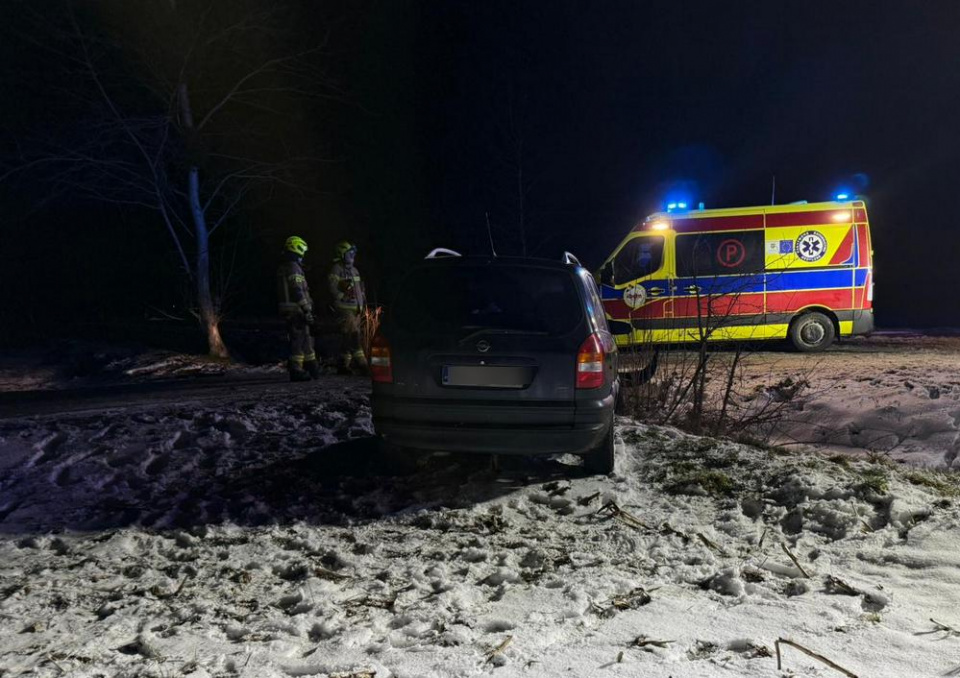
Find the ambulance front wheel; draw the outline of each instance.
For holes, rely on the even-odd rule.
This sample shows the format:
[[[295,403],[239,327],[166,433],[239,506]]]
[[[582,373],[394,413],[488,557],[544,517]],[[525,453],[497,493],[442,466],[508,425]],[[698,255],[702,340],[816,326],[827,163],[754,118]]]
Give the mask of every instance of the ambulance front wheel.
[[[790,327],[789,334],[790,341],[799,352],[816,352],[824,350],[833,343],[835,336],[835,329],[832,320],[822,313],[816,312],[810,312],[794,320]]]

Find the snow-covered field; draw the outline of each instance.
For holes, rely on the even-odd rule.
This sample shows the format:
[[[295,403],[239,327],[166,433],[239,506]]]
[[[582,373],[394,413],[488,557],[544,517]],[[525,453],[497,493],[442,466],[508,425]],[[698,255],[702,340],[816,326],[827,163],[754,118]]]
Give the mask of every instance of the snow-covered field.
[[[783,637],[821,655],[857,677],[899,677],[955,675],[960,667],[960,511],[956,476],[899,467],[893,463],[751,448],[618,420],[618,470],[610,477],[584,476],[573,460],[507,460],[495,471],[486,458],[432,457],[408,466],[379,456],[371,440],[366,386],[359,380],[331,379],[287,389],[88,413],[0,420],[0,676],[277,676],[404,677],[427,676],[827,676],[844,674],[786,644],[778,671],[774,642]],[[882,376],[875,389],[917,391],[927,384],[912,373]],[[952,376],[943,372],[940,402],[957,409],[958,390],[945,388]],[[841,416],[869,417],[869,400]]]
[[[808,355],[786,352],[767,352],[749,356],[745,361],[745,382],[750,387],[769,385],[786,376],[803,379],[810,384],[796,404],[803,409],[792,409],[780,428],[778,439],[781,443],[815,445],[820,449],[864,456],[881,454],[895,461],[915,466],[960,470],[960,336],[927,336],[905,332],[878,335],[849,341],[821,354]]]

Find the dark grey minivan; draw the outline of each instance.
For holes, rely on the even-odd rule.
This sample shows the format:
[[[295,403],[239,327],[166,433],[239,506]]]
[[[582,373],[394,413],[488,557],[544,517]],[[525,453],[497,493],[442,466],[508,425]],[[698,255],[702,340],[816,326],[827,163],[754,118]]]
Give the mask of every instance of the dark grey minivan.
[[[466,257],[442,248],[433,252],[400,282],[373,347],[371,357],[373,423],[378,434],[388,443],[402,447],[459,452],[524,455],[570,453],[582,455],[587,469],[608,474],[614,466],[614,408],[619,389],[616,345],[607,326],[597,286],[591,274],[569,253],[560,261],[506,257]]]

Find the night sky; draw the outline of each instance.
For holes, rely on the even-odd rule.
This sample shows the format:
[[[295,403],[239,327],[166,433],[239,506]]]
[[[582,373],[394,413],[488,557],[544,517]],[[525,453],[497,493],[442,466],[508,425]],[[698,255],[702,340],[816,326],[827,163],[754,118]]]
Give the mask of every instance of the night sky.
[[[552,257],[567,249],[595,268],[635,222],[676,194],[709,207],[769,204],[774,174],[777,202],[827,200],[840,188],[866,196],[876,253],[876,310],[878,326],[960,326],[960,301],[955,293],[960,238],[954,214],[960,176],[960,4],[952,0],[918,2],[455,2],[310,2],[262,3],[283,6],[291,45],[329,34],[326,65],[344,95],[340,101],[313,100],[281,109],[265,128],[280,143],[297,145],[324,159],[311,175],[315,192],[277,191],[272,198],[253,201],[230,225],[234,283],[227,310],[233,317],[268,315],[273,310],[275,256],[284,237],[296,232],[309,240],[317,286],[333,242],[346,237],[360,244],[359,266],[381,301],[402,271],[435,245],[482,253],[488,250],[487,217],[500,255],[520,253],[518,191],[523,190],[527,253]],[[172,309],[182,291],[170,245],[152,212],[109,207],[66,194],[50,200],[41,178],[17,177],[0,184],[0,282],[5,298],[0,323],[40,329],[50,322],[141,317],[151,308]],[[5,60],[0,83],[0,154],[6,169],[14,165],[26,142],[74,124],[73,83],[58,75],[63,63],[22,36],[37,36],[36,22],[24,16],[25,3],[10,2],[0,10],[0,52]],[[116,2],[86,3],[85,16],[111,12]]]

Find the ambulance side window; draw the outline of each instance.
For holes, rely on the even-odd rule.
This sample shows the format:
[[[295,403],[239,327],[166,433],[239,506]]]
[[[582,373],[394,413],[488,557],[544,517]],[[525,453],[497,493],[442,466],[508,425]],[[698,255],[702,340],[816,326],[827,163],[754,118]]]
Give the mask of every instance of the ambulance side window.
[[[739,275],[757,273],[764,269],[764,236],[762,231],[749,231],[714,233],[699,233],[679,235],[676,240],[676,259],[678,277],[702,277],[724,275]]]
[[[663,261],[664,240],[663,236],[640,236],[628,242],[614,258],[614,282],[620,284],[650,275],[661,268]]]

